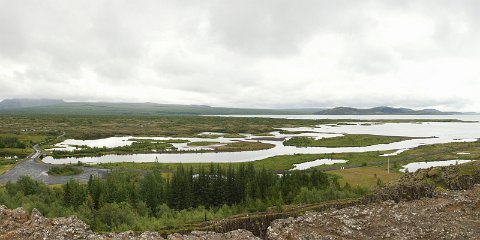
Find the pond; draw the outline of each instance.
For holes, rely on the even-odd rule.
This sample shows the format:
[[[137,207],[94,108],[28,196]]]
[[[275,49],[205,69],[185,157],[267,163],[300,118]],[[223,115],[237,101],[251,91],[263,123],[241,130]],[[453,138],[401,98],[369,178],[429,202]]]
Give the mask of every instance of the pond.
[[[347,160],[335,159],[318,159],[316,160],[302,163],[298,164],[294,164],[294,168],[290,170],[305,170],[316,166],[325,165],[331,165],[337,163],[344,163],[348,162]]]
[[[137,138],[161,140],[184,139],[192,142],[207,141],[218,142],[222,144],[235,141],[259,141],[275,145],[275,147],[265,150],[237,152],[220,152],[192,153],[184,152],[158,153],[123,155],[108,155],[91,157],[67,158],[61,158],[55,159],[50,156],[45,157],[42,161],[55,164],[84,162],[89,163],[132,162],[153,162],[157,159],[161,162],[168,163],[217,162],[245,162],[258,160],[278,155],[295,154],[311,154],[378,151],[397,150],[389,155],[398,154],[403,151],[422,145],[455,142],[476,141],[480,136],[480,124],[476,122],[472,123],[450,122],[402,123],[389,123],[379,124],[372,120],[372,124],[359,123],[342,125],[321,125],[314,127],[282,128],[286,130],[303,132],[298,134],[283,134],[277,131],[270,133],[274,136],[265,137],[242,134],[246,137],[238,138],[229,138],[219,137],[219,133],[203,133],[213,137],[189,138],[145,137],[134,137],[130,136],[116,137],[85,141],[69,139],[57,145],[55,149],[70,151],[76,148],[71,145],[86,145],[92,147],[109,147],[124,146],[132,144],[132,138]],[[326,138],[340,136],[345,134],[370,134],[392,136],[422,137],[421,138],[385,144],[381,144],[364,147],[345,147],[337,148],[315,147],[304,147],[284,146],[281,139],[287,139],[296,136],[307,136],[317,138]],[[180,151],[191,150],[208,149],[212,146],[191,147],[184,143],[173,143]],[[448,118],[453,118],[467,120],[480,120],[479,116],[473,117],[469,115],[463,116],[452,115]],[[438,116],[410,116],[410,118],[423,118],[430,119],[441,118]],[[407,118],[407,116],[394,116],[398,118]],[[361,115],[359,119],[366,117]],[[392,116],[380,116],[384,118]]]
[[[391,156],[395,156],[399,154],[408,150],[408,148],[403,148],[405,149],[400,149],[392,153],[389,153],[380,155],[380,156],[384,157],[388,156],[386,157]]]
[[[436,161],[422,162],[418,162],[410,163],[404,166],[399,170],[402,172],[414,172],[420,169],[426,169],[431,167],[446,166],[455,165],[470,162],[474,160],[446,160],[444,161]]]

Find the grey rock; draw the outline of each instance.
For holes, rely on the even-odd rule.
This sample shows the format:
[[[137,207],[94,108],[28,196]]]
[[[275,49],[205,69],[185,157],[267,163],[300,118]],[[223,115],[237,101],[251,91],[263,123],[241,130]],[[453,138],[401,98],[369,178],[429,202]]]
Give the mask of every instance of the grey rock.
[[[367,204],[345,208],[338,210],[329,210],[321,212],[308,212],[302,216],[294,218],[275,220],[267,230],[267,238],[272,240],[293,239],[439,239],[480,239],[480,185],[475,185],[471,190],[447,191],[432,198],[426,198],[410,201],[401,201],[397,204],[391,200],[379,203],[373,202]]]
[[[55,218],[51,219],[44,217],[37,209],[33,209],[31,214],[21,208],[10,210],[4,206],[0,206],[0,240],[7,239],[61,239],[69,240],[72,239],[82,239],[123,240],[131,239],[146,240],[165,240],[159,232],[148,232],[137,233],[130,231],[115,233],[104,233],[100,234],[92,231],[89,226],[75,216]],[[168,236],[167,239],[189,240],[223,239],[256,240],[260,239],[247,230],[236,230],[226,233],[220,233],[195,231],[189,234],[173,234]]]

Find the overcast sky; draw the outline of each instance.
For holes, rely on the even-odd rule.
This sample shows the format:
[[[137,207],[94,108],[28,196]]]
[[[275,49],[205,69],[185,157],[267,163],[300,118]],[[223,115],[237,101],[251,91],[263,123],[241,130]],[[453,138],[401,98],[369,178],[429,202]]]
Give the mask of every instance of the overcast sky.
[[[67,0],[0,0],[0,98],[60,98],[72,101],[110,101],[171,103],[239,107],[325,107],[340,106],[369,107],[383,105],[422,108],[432,107],[444,110],[480,111],[480,0],[380,0],[376,1],[340,0],[223,0],[174,0],[170,1],[154,0]]]

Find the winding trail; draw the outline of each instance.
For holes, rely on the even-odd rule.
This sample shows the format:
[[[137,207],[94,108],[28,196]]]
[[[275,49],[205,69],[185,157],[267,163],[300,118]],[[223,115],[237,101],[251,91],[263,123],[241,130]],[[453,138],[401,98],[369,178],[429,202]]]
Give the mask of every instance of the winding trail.
[[[70,176],[57,176],[47,175],[49,168],[56,165],[37,161],[35,160],[43,154],[38,148],[39,144],[33,146],[34,152],[25,159],[18,163],[16,166],[0,175],[0,184],[4,184],[11,180],[13,182],[18,180],[22,176],[28,176],[35,180],[43,182],[46,184],[62,184],[66,183],[70,179],[74,179],[80,181],[88,181],[90,175],[94,175],[103,177],[112,170],[106,169],[87,167],[80,167],[84,170],[81,174]]]

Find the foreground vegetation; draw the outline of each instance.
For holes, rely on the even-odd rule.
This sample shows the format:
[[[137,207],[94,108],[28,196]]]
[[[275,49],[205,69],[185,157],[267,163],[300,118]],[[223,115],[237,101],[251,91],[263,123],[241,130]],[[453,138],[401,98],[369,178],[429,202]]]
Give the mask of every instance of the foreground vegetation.
[[[293,137],[283,142],[285,146],[308,147],[362,147],[380,144],[386,144],[401,141],[415,139],[411,137],[391,136],[372,135],[366,134],[345,134],[347,135],[330,138],[325,138],[317,139],[310,137]]]
[[[366,189],[357,187],[353,188],[348,184],[340,185],[336,176],[317,171],[307,172],[290,172],[280,176],[264,169],[258,171],[251,165],[241,165],[237,167],[230,165],[226,168],[213,164],[207,169],[201,169],[197,172],[180,165],[175,172],[168,177],[163,176],[159,171],[152,171],[144,175],[122,172],[111,173],[106,179],[92,177],[86,185],[72,180],[63,186],[50,188],[23,176],[17,183],[7,183],[4,189],[0,189],[0,202],[11,208],[22,206],[27,209],[37,208],[48,217],[71,215],[75,214],[98,231],[143,230],[155,230],[160,231],[185,224],[215,219],[246,212],[266,211],[270,206],[280,210],[284,204],[299,203],[312,203],[335,199],[358,197],[367,193]]]
[[[65,165],[61,166],[57,166],[51,167],[47,173],[50,175],[59,176],[69,176],[81,174],[83,171],[81,168],[75,167],[71,165]]]

